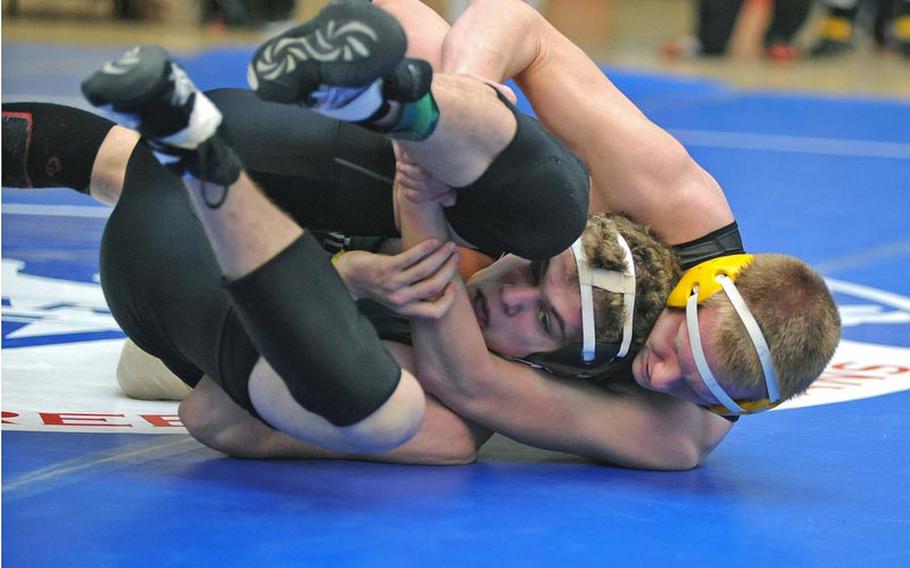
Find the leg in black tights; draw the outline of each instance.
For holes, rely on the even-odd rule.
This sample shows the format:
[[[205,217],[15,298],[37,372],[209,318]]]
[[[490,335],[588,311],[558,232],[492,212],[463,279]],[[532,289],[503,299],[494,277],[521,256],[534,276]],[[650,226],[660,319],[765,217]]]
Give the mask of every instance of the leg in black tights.
[[[766,47],[782,44],[787,45],[792,44],[794,37],[807,19],[811,5],[811,0],[777,0],[774,4],[772,20],[767,30],[764,41]]]
[[[40,188],[45,187],[69,187],[88,195],[93,162],[101,145],[114,123],[90,113],[69,107],[43,103],[4,103],[2,107],[3,127],[3,154],[2,177],[4,187]]]
[[[725,53],[737,18],[742,6],[742,0],[700,0],[698,10],[698,16],[697,37],[701,45],[701,52],[705,55],[721,55]]]

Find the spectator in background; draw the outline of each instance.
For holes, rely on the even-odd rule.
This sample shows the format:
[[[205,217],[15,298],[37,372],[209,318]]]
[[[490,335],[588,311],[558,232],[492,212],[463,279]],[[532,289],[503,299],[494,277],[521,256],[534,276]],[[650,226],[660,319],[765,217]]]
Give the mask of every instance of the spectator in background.
[[[745,0],[698,0],[695,37],[667,43],[661,48],[664,56],[675,59],[702,56],[719,56],[725,54],[737,19]],[[773,5],[773,14],[765,34],[763,42],[766,55],[774,60],[788,61],[798,56],[792,42],[794,37],[807,18],[812,0],[774,0]]]
[[[812,57],[828,57],[840,55],[853,50],[855,43],[855,34],[856,23],[861,10],[861,0],[823,0],[826,10],[820,36],[809,52]],[[876,10],[872,20],[874,41],[878,47],[894,46],[894,50],[910,58],[910,0],[875,0]]]
[[[296,0],[207,0],[202,2],[201,17],[203,24],[220,26],[239,27],[249,26],[254,27],[264,27],[276,22],[286,22],[292,19]]]

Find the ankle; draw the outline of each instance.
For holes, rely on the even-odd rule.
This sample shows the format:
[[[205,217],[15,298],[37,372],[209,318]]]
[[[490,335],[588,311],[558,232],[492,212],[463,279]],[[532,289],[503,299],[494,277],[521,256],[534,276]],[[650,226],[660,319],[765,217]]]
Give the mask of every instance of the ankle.
[[[439,119],[439,108],[431,92],[427,92],[422,98],[412,102],[405,102],[389,101],[386,106],[370,119],[359,124],[365,128],[384,134],[390,138],[414,141],[425,140],[434,132]]]

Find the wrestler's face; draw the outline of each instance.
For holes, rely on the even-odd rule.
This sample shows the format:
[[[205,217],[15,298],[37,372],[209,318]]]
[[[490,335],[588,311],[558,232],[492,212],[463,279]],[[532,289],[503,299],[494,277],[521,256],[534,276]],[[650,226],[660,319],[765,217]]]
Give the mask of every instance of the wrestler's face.
[[[581,336],[581,316],[580,297],[575,261],[571,250],[567,250],[544,262],[532,262],[509,254],[488,267],[475,273],[466,286],[476,316],[488,348],[499,354],[521,357],[532,353],[554,351],[570,341],[578,341]]]
[[[634,359],[632,368],[634,378],[637,384],[648,390],[664,393],[695,404],[704,406],[717,404],[717,401],[708,389],[696,367],[689,336],[684,309],[664,308],[653,328],[645,344]],[[699,306],[698,311],[699,328],[706,359],[713,370],[716,351],[712,330],[717,322],[717,311],[709,307]]]

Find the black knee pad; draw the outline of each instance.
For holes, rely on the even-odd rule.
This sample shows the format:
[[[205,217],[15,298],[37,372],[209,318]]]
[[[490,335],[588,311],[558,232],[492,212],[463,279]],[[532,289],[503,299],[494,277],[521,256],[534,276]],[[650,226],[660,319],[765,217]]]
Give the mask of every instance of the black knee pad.
[[[98,151],[111,128],[115,125],[112,121],[79,109],[48,103],[3,103],[3,187],[69,187],[88,195],[92,168]]]
[[[589,204],[590,183],[588,173],[581,161],[545,130],[537,120],[518,111],[497,91],[498,96],[516,116],[517,130],[514,138],[479,179],[469,186],[460,189],[456,205],[446,210],[447,219],[458,234],[483,251],[510,252],[531,260],[541,260],[552,257],[570,247],[585,228]]]
[[[372,326],[358,311],[349,293],[324,252],[308,232],[258,269],[238,280],[227,284],[226,289],[246,330],[257,349],[286,383],[294,399],[305,408],[322,416],[337,426],[347,426],[363,420],[385,403],[397,387],[401,373],[400,366],[385,349]]]

